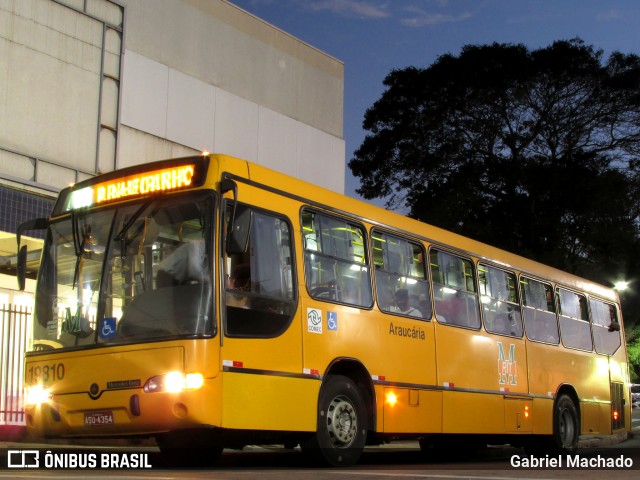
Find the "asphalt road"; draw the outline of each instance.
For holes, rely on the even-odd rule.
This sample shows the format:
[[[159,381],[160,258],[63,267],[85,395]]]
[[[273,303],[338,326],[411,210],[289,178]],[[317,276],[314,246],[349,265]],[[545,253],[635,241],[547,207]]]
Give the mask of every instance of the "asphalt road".
[[[75,447],[58,445],[26,444],[0,444],[0,478],[28,478],[39,479],[54,478],[145,479],[152,480],[189,479],[242,480],[246,479],[285,480],[354,480],[460,479],[483,480],[532,479],[567,479],[579,477],[583,480],[610,480],[638,478],[640,474],[640,408],[633,411],[632,436],[625,441],[612,445],[609,437],[585,438],[582,444],[591,446],[582,449],[570,459],[549,457],[536,459],[543,464],[536,465],[520,450],[507,447],[490,447],[472,456],[447,459],[431,459],[427,462],[414,441],[367,448],[357,466],[341,469],[321,469],[308,467],[300,451],[273,447],[247,447],[242,451],[226,450],[217,465],[206,469],[179,469],[167,462],[155,447],[142,445],[123,448],[107,447]],[[46,452],[57,456],[60,462],[66,461],[69,467],[69,454],[95,455],[97,465],[101,455],[115,455],[116,462],[122,453],[144,455],[145,463],[153,468],[84,469],[68,468],[7,468],[7,456],[10,450],[38,450],[41,464]],[[562,468],[552,464],[560,460]],[[614,466],[603,470],[597,466]]]

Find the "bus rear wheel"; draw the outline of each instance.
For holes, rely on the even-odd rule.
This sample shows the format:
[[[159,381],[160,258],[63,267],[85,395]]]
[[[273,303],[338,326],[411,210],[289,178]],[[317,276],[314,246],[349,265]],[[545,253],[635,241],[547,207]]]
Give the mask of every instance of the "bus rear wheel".
[[[313,436],[302,445],[305,454],[315,463],[333,466],[347,466],[355,464],[361,455],[366,442],[367,428],[366,406],[363,397],[355,383],[350,379],[344,376],[337,375],[329,377],[321,389],[318,405],[317,420],[317,430]]]
[[[551,442],[551,450],[560,453],[572,453],[577,451],[580,432],[580,425],[578,412],[574,401],[567,395],[561,395],[557,400],[554,411],[554,419],[553,434]]]

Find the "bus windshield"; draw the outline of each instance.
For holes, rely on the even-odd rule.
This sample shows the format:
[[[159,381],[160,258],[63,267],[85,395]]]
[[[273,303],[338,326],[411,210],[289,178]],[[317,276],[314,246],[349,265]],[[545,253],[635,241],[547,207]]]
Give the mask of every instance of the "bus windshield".
[[[179,336],[207,335],[215,333],[212,321],[211,231],[213,199],[209,195],[192,193],[160,199],[156,197],[134,203],[97,210],[79,210],[51,223],[43,253],[36,299],[31,350],[37,351],[88,346],[100,344],[128,343]]]

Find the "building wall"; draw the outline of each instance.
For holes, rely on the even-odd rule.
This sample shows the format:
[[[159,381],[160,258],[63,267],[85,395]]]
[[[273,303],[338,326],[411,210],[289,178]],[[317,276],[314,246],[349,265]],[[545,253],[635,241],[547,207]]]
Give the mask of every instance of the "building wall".
[[[343,92],[344,88],[344,64],[224,0],[0,0],[0,187],[10,191],[0,197],[15,199],[0,208],[11,216],[13,225],[41,214],[29,205],[47,205],[61,188],[92,175],[154,160],[188,155],[205,150],[239,156],[340,192],[344,190]],[[16,246],[11,232],[0,232],[0,288],[11,289],[3,278]]]
[[[122,0],[126,11],[125,51],[123,57],[122,108],[118,168],[144,162],[168,146],[163,142],[159,145],[147,138],[142,149],[134,139],[140,136],[133,129],[198,151],[205,150],[234,155],[267,166],[340,192],[344,191],[343,95],[344,87],[344,67],[342,63],[225,1],[193,0]]]
[[[132,51],[125,50],[123,71],[127,73],[123,85],[119,167],[142,163],[155,156],[158,146],[153,142],[140,143],[136,140],[139,136],[130,129],[150,134],[159,140],[164,138],[175,144],[191,147],[198,151],[205,150],[231,154],[324,186],[335,191],[343,192],[344,176],[344,141],[340,138],[267,107],[183,73]]]
[[[116,150],[117,112],[119,94],[120,58],[123,17],[122,7],[107,0],[71,0],[64,2],[48,0],[1,0],[0,5],[0,109],[3,113],[0,117],[0,176],[52,194],[66,185],[96,172],[99,164],[113,168]]]
[[[344,67],[342,63],[225,1],[197,0],[122,0],[127,12],[126,48],[161,64],[169,66],[185,74],[314,127],[340,138],[343,132],[343,89]]]

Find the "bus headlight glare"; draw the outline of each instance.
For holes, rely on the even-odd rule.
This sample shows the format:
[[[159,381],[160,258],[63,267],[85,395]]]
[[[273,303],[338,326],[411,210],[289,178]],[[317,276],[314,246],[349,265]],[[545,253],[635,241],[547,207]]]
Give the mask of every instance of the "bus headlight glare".
[[[202,374],[198,373],[191,373],[185,374],[175,371],[165,375],[161,375],[150,378],[144,385],[144,390],[146,393],[161,392],[168,392],[177,393],[187,389],[199,389],[204,383],[204,378]]]
[[[188,389],[198,389],[202,387],[204,383],[204,378],[202,374],[198,373],[190,373],[186,374],[185,381],[185,387]]]
[[[176,393],[183,390],[185,386],[185,379],[183,375],[179,372],[172,372],[167,374],[164,381],[164,391]]]
[[[46,388],[42,385],[34,385],[25,388],[25,403],[28,405],[38,405],[49,402],[51,395],[50,390]]]

